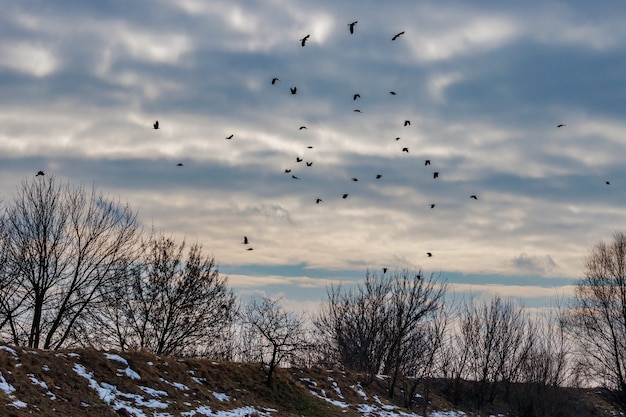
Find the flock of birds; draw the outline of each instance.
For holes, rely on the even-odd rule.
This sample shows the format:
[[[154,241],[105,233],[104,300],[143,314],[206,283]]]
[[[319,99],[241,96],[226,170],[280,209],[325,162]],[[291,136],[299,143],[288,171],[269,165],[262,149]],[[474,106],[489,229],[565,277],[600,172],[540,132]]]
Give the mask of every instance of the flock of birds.
[[[241,243],[246,246],[246,250],[251,251],[255,249],[250,244],[249,236],[244,236]],[[295,160],[297,164],[304,162],[307,167],[312,167],[313,161],[306,161],[303,157],[297,156]],[[354,21],[347,24],[350,35],[354,34],[358,21]],[[299,40],[301,47],[305,47],[311,36],[312,35],[308,34]],[[286,168],[283,173],[290,174],[293,180],[300,180],[301,178],[292,173],[292,168]],[[405,31],[400,31],[391,37],[391,41],[395,41],[405,34]],[[274,86],[281,81],[279,77],[271,77],[270,84]],[[289,87],[290,94],[295,96],[298,92],[297,86]],[[352,98],[353,102],[361,99],[361,93],[353,93]],[[439,171],[432,171],[432,179],[437,180],[440,176]],[[157,130],[161,127],[158,120],[153,123],[153,129]],[[403,123],[403,127],[411,127],[411,121],[407,119]],[[431,159],[424,159],[424,166],[431,166]],[[323,198],[317,197],[314,203],[319,204],[324,202]],[[226,140],[232,140],[236,134],[231,134],[225,137]],[[381,180],[383,175],[379,173],[373,177],[377,180]],[[340,195],[342,199],[347,199],[350,193],[344,193]],[[409,153],[409,147],[402,147],[401,151],[405,153]],[[478,200],[477,194],[473,194],[468,197],[473,200]],[[433,253],[429,251],[425,253],[425,257],[432,257]],[[429,203],[430,209],[434,209],[437,203]],[[392,96],[396,96],[397,92],[392,90],[388,92]],[[561,123],[556,126],[561,129],[567,125]],[[354,182],[360,181],[355,176],[350,179]],[[300,126],[298,130],[305,130],[308,126]],[[361,109],[354,109],[354,112],[361,113]],[[383,267],[383,274],[389,268]],[[177,166],[182,167],[184,163],[178,163]],[[394,140],[399,141],[401,137],[396,137]],[[312,149],[314,146],[308,146],[307,149]],[[41,171],[37,175],[44,175]],[[609,180],[605,184],[610,185]]]
[[[241,243],[246,246],[246,250],[250,251],[255,249],[250,244],[250,239],[245,235]],[[304,162],[307,167],[311,167],[314,162],[309,160],[305,161],[303,157],[297,156],[295,160],[298,164]],[[350,35],[355,34],[355,28],[358,22],[357,20],[347,24]],[[283,173],[290,174],[293,180],[299,180],[301,179],[292,172],[292,168],[286,168]],[[305,47],[311,35],[308,34],[299,40],[301,46]],[[402,31],[395,34],[390,40],[395,41],[402,36],[406,32]],[[353,102],[362,99],[360,93],[354,93],[352,96]],[[277,85],[281,78],[273,77],[270,81],[271,85]],[[298,92],[297,85],[289,88],[292,95],[296,95]],[[153,129],[156,130],[160,129],[160,124],[157,119],[153,124]],[[439,172],[434,170],[431,177],[435,180],[439,178]],[[411,127],[411,121],[407,119],[403,123],[403,127]],[[424,166],[431,166],[431,159],[424,159]],[[314,203],[319,204],[324,202],[323,198],[317,197]],[[379,173],[373,177],[377,180],[381,180],[384,176]],[[345,199],[349,198],[349,193],[342,193],[340,198]],[[231,134],[225,137],[226,140],[232,140],[236,134]],[[478,200],[477,194],[473,194],[468,197],[473,200]],[[409,153],[409,147],[402,147],[402,152]],[[435,209],[436,203],[429,203],[430,209]],[[433,256],[433,252],[426,252],[425,254],[428,258]],[[38,171],[36,177],[45,175],[43,171]],[[390,91],[389,93],[392,97],[397,95],[396,91]],[[567,125],[561,123],[556,126],[561,129]],[[350,179],[354,182],[360,181],[355,176]],[[306,130],[307,126],[300,126],[298,130]],[[176,166],[182,167],[184,163],[180,162]],[[360,113],[360,109],[355,109],[354,112]],[[395,137],[396,141],[400,140],[400,137]],[[606,185],[610,185],[610,181],[606,181]],[[385,266],[383,273],[388,270]],[[312,149],[312,146],[308,146],[307,149]]]

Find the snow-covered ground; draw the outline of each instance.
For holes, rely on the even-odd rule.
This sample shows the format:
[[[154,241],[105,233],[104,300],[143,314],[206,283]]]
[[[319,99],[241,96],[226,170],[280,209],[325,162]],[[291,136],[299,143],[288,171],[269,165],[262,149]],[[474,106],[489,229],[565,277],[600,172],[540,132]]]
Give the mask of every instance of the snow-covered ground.
[[[90,368],[90,364],[77,353],[57,353],[53,356],[59,356],[71,363],[66,372],[73,373],[102,401],[110,406],[112,410],[119,411],[124,408],[128,414],[138,417],[211,416],[228,417],[249,416],[268,417],[278,412],[274,409],[243,405],[235,399],[236,393],[229,393],[212,390],[206,391],[214,398],[213,406],[192,401],[190,393],[198,389],[177,381],[161,377],[158,380],[175,391],[180,394],[177,399],[162,389],[150,387],[137,370],[132,368],[128,360],[118,354],[102,353],[103,357],[110,362],[119,386],[114,384],[112,379],[108,380],[98,379],[97,374],[102,373]],[[349,403],[340,386],[332,377],[327,377],[325,381],[316,381],[303,376],[300,380],[308,388],[311,394],[343,410],[350,408],[357,411],[363,416],[402,417],[422,417],[418,414],[408,413],[391,404],[387,404],[375,395],[368,395],[360,384],[353,385],[348,388],[359,395],[351,395],[359,400],[359,404]],[[8,382],[6,377],[15,371],[5,367],[0,370],[0,397],[4,395],[8,400],[3,407],[24,409],[37,414],[42,410],[29,403],[29,397],[20,395],[20,391]],[[52,387],[43,380],[53,364],[42,364],[39,372],[25,374],[33,387],[52,402],[58,402],[62,395],[58,387]],[[6,346],[0,346],[0,350],[9,354],[16,369],[21,367],[20,355],[38,354],[37,352],[24,350],[19,353],[13,348]],[[461,411],[430,412],[430,417],[465,417],[465,413]],[[189,370],[189,383],[204,387],[208,381],[204,378],[197,378],[193,370]],[[190,400],[184,402],[187,411],[171,411],[175,409],[180,410],[175,402],[180,400],[181,395]],[[88,416],[88,409],[93,406],[85,399],[80,405]],[[155,366],[152,361],[146,361],[145,366],[150,367]],[[121,386],[133,388],[133,392],[126,392]],[[233,405],[231,409],[224,410],[229,405]],[[217,401],[219,410],[214,409]],[[0,407],[0,415],[4,414]]]

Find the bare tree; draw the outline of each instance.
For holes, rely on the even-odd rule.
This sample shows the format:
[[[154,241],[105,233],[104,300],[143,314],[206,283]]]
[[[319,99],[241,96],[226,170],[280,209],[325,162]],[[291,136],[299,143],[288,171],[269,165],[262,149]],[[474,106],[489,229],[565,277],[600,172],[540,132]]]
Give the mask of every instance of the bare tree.
[[[258,352],[258,358],[264,366],[267,377],[266,382],[268,386],[272,385],[274,371],[280,364],[289,359],[307,346],[307,334],[304,324],[304,316],[287,311],[279,304],[280,300],[266,297],[252,299],[245,308],[242,314],[242,324],[244,328],[244,333],[248,333],[247,341],[257,341],[250,346]]]
[[[4,244],[1,249],[7,264],[3,277],[10,290],[1,303],[3,319],[14,343],[35,348],[57,349],[66,344],[76,322],[91,307],[101,302],[104,290],[124,277],[128,264],[134,260],[134,250],[139,228],[135,213],[129,207],[110,201],[94,189],[88,192],[81,186],[59,185],[53,176],[45,176],[22,183],[13,202],[6,209],[4,215]]]
[[[568,320],[568,327],[577,342],[577,367],[587,382],[603,385],[615,392],[622,407],[626,409],[626,234],[616,231],[611,242],[599,242],[591,251],[586,260],[585,277],[578,282]]]
[[[141,246],[141,256],[128,270],[128,278],[107,295],[105,308],[94,312],[90,320],[107,336],[99,342],[111,344],[122,350],[131,349],[146,349],[157,354],[170,355],[196,355],[211,354],[228,355],[228,352],[219,352],[225,345],[224,336],[228,334],[235,314],[235,297],[227,285],[227,278],[220,274],[213,258],[203,254],[200,244],[193,244],[185,254],[185,242],[178,244],[169,238],[153,233]]]
[[[335,350],[340,363],[348,369],[365,373],[366,378],[365,383],[369,383],[377,373],[382,372],[389,376],[388,395],[393,396],[397,382],[407,367],[407,363],[415,359],[416,340],[421,338],[425,329],[422,324],[430,319],[439,308],[445,289],[445,284],[432,275],[428,278],[420,272],[405,271],[383,274],[367,273],[363,284],[345,291],[339,286],[331,286],[328,290],[328,301],[323,305],[315,322],[317,328]]]

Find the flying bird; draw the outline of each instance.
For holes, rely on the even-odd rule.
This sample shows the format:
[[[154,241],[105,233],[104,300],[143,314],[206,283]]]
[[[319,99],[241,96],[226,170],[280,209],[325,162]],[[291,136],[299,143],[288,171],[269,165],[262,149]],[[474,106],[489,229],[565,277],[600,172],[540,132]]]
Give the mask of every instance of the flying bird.
[[[354,32],[354,27],[358,22],[359,21],[355,21],[353,22],[348,24],[349,28],[350,34],[353,34]]]
[[[438,172],[434,172],[433,174],[433,178],[436,179],[439,177],[439,173]]]
[[[557,125],[557,128],[565,127],[567,125],[565,124],[561,124]]]
[[[357,93],[353,95],[353,100],[357,100],[356,99],[361,97],[359,93]]]
[[[305,126],[301,126],[300,125],[299,130],[303,130],[308,128]]]
[[[409,126],[411,124],[410,120],[405,120],[404,125],[405,126]]]
[[[182,167],[183,165],[183,163],[178,163],[177,165],[178,167]]]
[[[477,200],[477,196],[475,195],[471,195],[470,198],[476,200]]]
[[[301,46],[304,47],[306,42],[310,36],[310,34],[307,34],[306,36],[299,40],[301,41]]]
[[[434,208],[436,204],[432,203],[431,205],[430,203],[430,208],[433,209]]]
[[[426,166],[431,165],[431,161],[427,159],[426,161],[425,159],[425,163],[424,165]]]
[[[249,241],[247,236],[244,236],[244,239],[242,243],[245,244],[249,244]]]
[[[290,173],[291,171],[291,169],[285,169],[284,173],[285,172],[286,173]]]
[[[405,33],[405,31],[402,31],[393,36],[392,41],[394,41],[399,38],[399,37]]]
[[[409,149],[406,147],[405,147],[401,150],[404,152],[409,153]]]
[[[401,139],[400,137],[396,137],[395,140],[397,141]]]
[[[390,95],[396,95],[396,92],[394,91],[390,91]]]
[[[359,109],[355,109],[354,112],[362,113],[361,112],[361,110]]]
[[[342,197],[344,199],[346,199],[347,198],[349,194],[343,194]]]
[[[320,198],[317,198],[316,200],[316,204],[320,204],[318,203],[322,202],[324,201]]]
[[[352,178],[352,181],[356,182],[359,180],[356,178]]]
[[[377,174],[376,177],[376,179],[378,179],[382,178],[382,174]]]
[[[382,270],[383,270],[383,274],[387,272],[388,268],[387,267],[383,267]]]
[[[428,252],[426,253],[428,257],[432,257],[433,256],[431,252]]]
[[[307,149],[313,149],[313,146],[307,146]]]
[[[153,123],[153,128],[156,129],[154,130],[159,129],[159,122],[158,120]]]
[[[608,181],[605,181],[606,186],[607,185],[610,185],[610,181],[606,180]]]
[[[40,170],[40,172],[39,170],[35,176],[36,177],[40,176],[44,176],[45,174],[44,172]]]
[[[296,159],[296,163],[297,161],[298,163],[303,161],[303,159],[299,157],[297,157]]]
[[[280,79],[276,77],[272,78],[271,84],[273,85],[278,81],[280,81]]]
[[[255,250],[251,247],[247,248],[248,252],[249,251]]]
[[[297,87],[290,87],[291,94],[293,95],[297,94]]]
[[[308,162],[307,160],[306,165],[308,167],[312,166],[313,162]]]
[[[234,136],[234,134],[232,134],[228,136],[224,139],[228,139],[229,140],[233,138]]]
[[[301,179],[300,178],[294,175],[292,175],[292,178],[297,180]]]

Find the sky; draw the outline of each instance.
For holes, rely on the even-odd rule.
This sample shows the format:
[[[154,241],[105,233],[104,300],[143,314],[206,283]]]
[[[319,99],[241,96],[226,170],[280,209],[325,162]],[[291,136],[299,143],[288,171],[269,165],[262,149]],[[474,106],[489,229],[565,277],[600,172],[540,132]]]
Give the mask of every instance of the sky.
[[[314,309],[325,296],[328,284],[361,282],[367,271],[418,269],[446,280],[452,293],[513,296],[529,307],[549,307],[556,297],[567,296],[584,273],[584,261],[593,245],[624,229],[626,193],[626,42],[626,10],[620,2],[556,1],[498,2],[493,1],[255,0],[18,1],[0,0],[0,196],[7,205],[21,183],[40,170],[62,181],[96,187],[114,199],[130,203],[147,230],[153,227],[182,240],[201,243],[238,292],[281,296],[293,308]],[[356,21],[352,35],[347,24]]]

